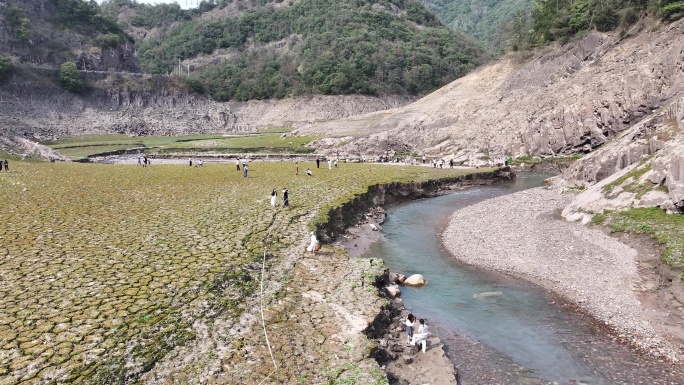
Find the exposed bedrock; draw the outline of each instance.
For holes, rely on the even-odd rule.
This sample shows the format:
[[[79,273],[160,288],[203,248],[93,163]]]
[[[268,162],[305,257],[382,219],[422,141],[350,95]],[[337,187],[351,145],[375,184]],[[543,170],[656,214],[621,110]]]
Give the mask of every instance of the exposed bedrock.
[[[359,152],[374,150],[419,151],[434,155],[462,157],[468,153],[481,158],[527,154],[541,156],[589,152],[605,144],[630,127],[652,116],[665,106],[684,94],[684,19],[672,24],[659,26],[640,24],[624,37],[614,34],[591,32],[581,41],[560,47],[552,47],[532,58],[524,60],[513,54],[473,72],[411,104],[392,110],[302,127],[300,133],[338,133],[340,141],[321,144],[332,150]]]

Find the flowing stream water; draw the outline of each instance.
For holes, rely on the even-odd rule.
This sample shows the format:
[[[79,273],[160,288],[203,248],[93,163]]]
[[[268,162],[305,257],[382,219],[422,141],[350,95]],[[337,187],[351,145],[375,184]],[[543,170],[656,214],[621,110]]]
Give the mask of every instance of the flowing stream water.
[[[653,375],[658,376],[658,366],[645,368],[640,356],[612,340],[594,326],[588,317],[565,311],[555,303],[556,298],[538,287],[504,276],[466,266],[455,261],[442,245],[440,236],[453,212],[462,207],[494,197],[541,185],[543,179],[549,175],[535,174],[522,174],[514,182],[470,189],[443,196],[401,204],[387,209],[387,220],[382,226],[384,239],[372,245],[364,257],[383,258],[390,269],[407,274],[421,273],[429,282],[421,288],[403,287],[401,296],[407,309],[419,318],[426,318],[431,328],[443,341],[448,355],[460,372],[460,384],[512,383],[607,384],[620,383],[653,383]],[[473,354],[473,345],[489,353],[481,355],[477,363],[469,366],[465,364],[463,355]],[[615,379],[615,370],[626,372],[619,375],[625,382]],[[447,337],[451,335],[461,336],[459,342]],[[498,370],[499,374],[477,373]],[[645,382],[638,380],[643,376],[651,377]],[[462,346],[465,339],[470,348]]]

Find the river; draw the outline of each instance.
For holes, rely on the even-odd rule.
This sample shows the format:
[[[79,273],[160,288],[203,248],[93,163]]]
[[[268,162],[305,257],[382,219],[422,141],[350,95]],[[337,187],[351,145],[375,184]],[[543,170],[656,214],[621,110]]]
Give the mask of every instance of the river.
[[[560,299],[527,282],[463,265],[454,260],[441,243],[440,236],[453,212],[462,207],[490,198],[541,185],[546,174],[522,174],[514,182],[470,189],[443,196],[406,203],[387,208],[387,219],[382,226],[383,239],[372,245],[363,257],[384,259],[390,269],[408,274],[421,273],[429,282],[422,288],[402,287],[402,298],[407,309],[420,318],[425,318],[433,331],[444,341],[446,353],[459,370],[459,384],[568,384],[671,383],[664,373],[662,381],[653,381],[668,370],[655,360],[647,359],[617,342],[590,318],[565,309]]]

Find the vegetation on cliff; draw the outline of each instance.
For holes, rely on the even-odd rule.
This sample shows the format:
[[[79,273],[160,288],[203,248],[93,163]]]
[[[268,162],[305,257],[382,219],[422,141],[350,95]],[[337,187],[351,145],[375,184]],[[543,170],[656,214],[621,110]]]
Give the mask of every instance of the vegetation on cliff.
[[[12,70],[13,66],[11,58],[10,58],[6,56],[0,56],[0,84],[6,79]]]
[[[521,20],[526,20],[532,10],[532,0],[487,0],[475,2],[463,0],[422,0],[426,7],[437,15],[446,25],[454,30],[462,32],[476,39],[487,47],[494,50],[509,50],[513,44],[510,40],[516,25]]]
[[[263,1],[251,8],[218,17],[190,17],[190,12],[170,7],[128,5],[140,10],[127,20],[132,26],[159,27],[158,34],[138,43],[139,59],[143,67],[152,73],[169,73],[178,68],[179,60],[192,63],[191,74],[186,79],[189,85],[198,92],[206,92],[218,101],[281,98],[292,95],[323,94],[419,94],[431,91],[464,74],[481,62],[484,51],[471,40],[444,27],[431,13],[415,0],[372,1],[368,0],[301,0],[285,6],[276,1]],[[166,27],[162,13],[177,21],[175,25]],[[207,8],[225,5],[209,2]],[[117,0],[116,4],[123,4],[125,0]]]
[[[68,90],[75,92],[79,91],[82,87],[82,82],[78,71],[75,63],[71,62],[65,62],[60,66],[59,75],[59,79],[61,84]]]
[[[624,29],[635,22],[641,17],[649,13],[668,22],[681,18],[684,14],[684,2],[675,0],[582,0],[578,1],[568,0],[535,0],[532,15],[532,25],[531,33],[518,37],[522,40],[530,39],[534,42],[545,42],[557,40],[564,41],[579,33],[593,29],[601,31],[608,31],[620,28]]]

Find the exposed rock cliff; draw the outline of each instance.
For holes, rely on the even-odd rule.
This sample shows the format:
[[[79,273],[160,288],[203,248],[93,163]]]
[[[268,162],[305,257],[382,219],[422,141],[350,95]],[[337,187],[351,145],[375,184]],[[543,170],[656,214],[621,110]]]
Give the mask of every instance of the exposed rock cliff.
[[[580,159],[562,173],[557,182],[561,185],[582,185],[590,187],[579,195],[575,201],[564,211],[564,215],[571,219],[588,218],[593,214],[601,212],[605,209],[622,209],[632,207],[642,207],[657,206],[672,212],[684,211],[684,111],[684,99],[680,99],[665,108],[661,109],[645,120],[625,131],[612,141],[598,150]]]
[[[80,70],[105,71],[119,71],[140,72],[133,44],[120,36],[100,32],[98,25],[77,25],[58,20],[57,13],[61,10],[54,0],[2,0],[0,4],[0,37],[0,53],[12,56],[19,62],[37,65],[56,67],[67,61],[74,61]],[[7,13],[10,8],[26,19],[23,35],[18,35],[18,27],[8,20]]]
[[[628,128],[639,122],[684,93],[684,67],[682,53],[684,49],[684,20],[669,25],[647,26],[644,21],[623,38],[615,34],[591,32],[579,42],[551,49],[524,63],[512,55],[480,69],[405,107],[301,128],[300,133],[331,133],[340,139],[321,143],[322,147],[349,152],[392,151],[423,151],[428,154],[451,155],[462,159],[474,156],[483,158],[527,154],[539,156],[588,152],[604,144]]]
[[[216,102],[205,96],[187,92],[175,77],[144,75],[140,76],[88,73],[81,76],[92,86],[82,94],[71,93],[52,83],[29,76],[13,76],[0,91],[0,118],[3,126],[21,132],[37,133],[46,136],[94,133],[122,133],[134,135],[174,135],[192,133],[253,131],[261,127],[285,126],[326,120],[397,107],[409,103],[413,98],[400,96],[383,98],[357,95],[335,96],[315,96],[299,98],[242,102]],[[56,73],[49,73],[55,83]]]

